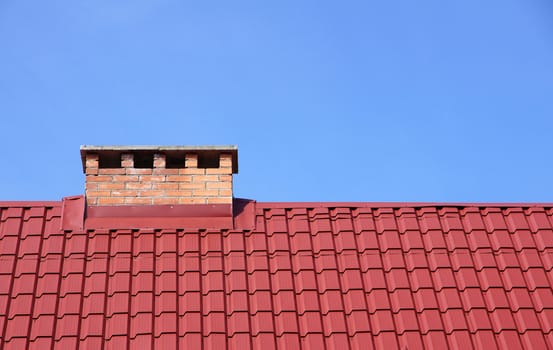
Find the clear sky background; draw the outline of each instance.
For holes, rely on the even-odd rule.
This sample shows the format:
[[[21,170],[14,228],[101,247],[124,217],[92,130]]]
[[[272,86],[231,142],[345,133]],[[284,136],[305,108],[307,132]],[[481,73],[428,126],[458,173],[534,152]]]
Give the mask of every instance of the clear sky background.
[[[376,1],[176,1],[154,0],[44,1],[4,0],[0,2],[0,200],[57,200],[65,196],[85,193],[79,151],[80,144],[104,145],[147,144],[176,145],[236,144],[239,148],[240,172],[235,179],[235,196],[263,201],[404,201],[553,202],[553,4],[550,0]]]

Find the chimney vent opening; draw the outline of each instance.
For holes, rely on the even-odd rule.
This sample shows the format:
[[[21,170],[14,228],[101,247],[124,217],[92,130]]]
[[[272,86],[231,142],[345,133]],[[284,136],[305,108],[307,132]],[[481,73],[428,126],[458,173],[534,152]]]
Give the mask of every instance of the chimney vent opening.
[[[173,154],[167,153],[166,156],[166,168],[173,169],[180,169],[185,167],[185,154],[183,153]]]
[[[219,168],[220,164],[219,162],[220,158],[218,153],[214,153],[212,154],[200,154],[198,157],[198,168]]]
[[[99,154],[98,159],[98,168],[104,169],[108,169],[121,168],[121,158],[120,154],[116,153],[106,153],[102,154]]]
[[[150,152],[138,152],[134,153],[134,168],[141,169],[139,168],[146,169],[150,169],[154,168],[154,154]]]

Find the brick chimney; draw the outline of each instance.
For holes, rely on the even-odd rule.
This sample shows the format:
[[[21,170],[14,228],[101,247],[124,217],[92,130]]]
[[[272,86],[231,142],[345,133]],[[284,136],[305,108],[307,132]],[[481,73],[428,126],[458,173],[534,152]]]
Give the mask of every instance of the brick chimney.
[[[232,204],[233,197],[232,182],[232,174],[238,172],[237,146],[81,146],[80,150],[84,172],[86,177],[86,202],[88,206],[128,206],[206,204]]]

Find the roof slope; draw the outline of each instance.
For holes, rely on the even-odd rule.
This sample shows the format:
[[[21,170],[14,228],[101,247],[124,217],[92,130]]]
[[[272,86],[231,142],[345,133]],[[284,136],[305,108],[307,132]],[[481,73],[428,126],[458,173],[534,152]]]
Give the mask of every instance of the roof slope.
[[[257,203],[255,210],[256,228],[250,231],[160,230],[102,230],[60,231],[61,203],[0,203],[0,349],[70,349],[79,346],[84,349],[160,348],[260,348],[267,349],[422,348],[490,348],[503,347],[536,349],[553,347],[553,211],[551,207],[404,206],[360,204],[331,204]]]

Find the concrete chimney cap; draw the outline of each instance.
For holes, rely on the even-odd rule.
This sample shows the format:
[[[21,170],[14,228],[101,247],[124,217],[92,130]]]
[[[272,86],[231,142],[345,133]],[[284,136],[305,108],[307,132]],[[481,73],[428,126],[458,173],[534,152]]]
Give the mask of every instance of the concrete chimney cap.
[[[116,145],[108,146],[80,145],[80,151],[83,170],[84,172],[86,168],[86,154],[110,154],[137,153],[143,153],[180,154],[187,154],[210,155],[226,153],[232,154],[232,167],[233,173],[238,173],[238,149],[236,145],[205,145],[201,146],[185,145],[170,146],[154,145]]]

